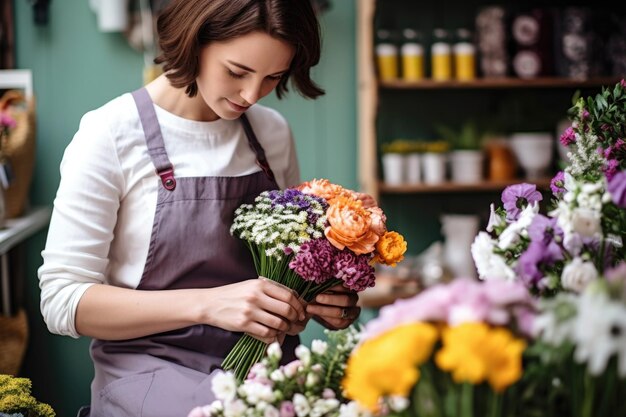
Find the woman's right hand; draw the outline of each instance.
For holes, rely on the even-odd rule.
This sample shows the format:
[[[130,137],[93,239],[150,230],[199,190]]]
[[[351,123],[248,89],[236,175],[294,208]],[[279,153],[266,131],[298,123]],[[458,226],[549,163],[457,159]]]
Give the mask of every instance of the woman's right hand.
[[[261,277],[253,279],[210,289],[215,291],[216,298],[209,305],[205,305],[203,310],[204,322],[231,331],[244,332],[257,339],[269,344],[277,340],[283,334],[289,331],[294,323],[300,322],[306,319],[305,307],[295,292],[266,278]]]

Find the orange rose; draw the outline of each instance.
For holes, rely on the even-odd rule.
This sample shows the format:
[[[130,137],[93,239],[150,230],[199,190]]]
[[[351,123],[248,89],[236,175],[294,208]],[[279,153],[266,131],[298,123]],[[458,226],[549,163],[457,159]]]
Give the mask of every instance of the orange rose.
[[[372,252],[379,236],[371,230],[371,215],[369,211],[364,209],[361,201],[350,198],[339,196],[333,200],[327,212],[327,218],[329,225],[325,230],[325,235],[332,245],[341,250],[346,247],[358,255]]]
[[[350,192],[339,185],[331,183],[328,179],[315,179],[314,180],[305,182],[295,188],[306,194],[314,195],[325,199],[330,205],[333,200],[339,196],[349,196]]]
[[[407,249],[407,243],[402,235],[394,231],[384,233],[376,245],[377,254],[374,260],[377,262],[395,267],[397,262],[403,261],[404,257],[403,256]]]
[[[366,208],[370,208],[377,207],[378,205],[377,201],[371,195],[364,193],[356,192],[352,191],[351,193],[353,198],[362,201],[364,207]]]

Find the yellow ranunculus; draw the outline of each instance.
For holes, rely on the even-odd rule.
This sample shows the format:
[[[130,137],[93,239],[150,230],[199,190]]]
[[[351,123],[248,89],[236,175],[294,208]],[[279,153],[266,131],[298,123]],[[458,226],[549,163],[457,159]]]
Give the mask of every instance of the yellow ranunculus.
[[[490,349],[490,362],[488,380],[494,391],[501,392],[521,378],[523,370],[522,367],[522,354],[526,347],[525,342],[520,339],[516,339],[508,329],[494,329],[491,333],[489,344]]]
[[[375,338],[366,341],[353,352],[348,361],[343,386],[347,397],[356,401],[372,411],[377,411],[381,397],[389,395],[407,397],[419,377],[418,366],[423,363],[430,357],[434,344],[437,339],[437,330],[433,325],[426,323],[414,323],[399,326]]]
[[[442,334],[442,347],[437,353],[435,359],[437,365],[443,370],[451,372],[455,382],[469,382],[473,384],[481,383],[487,377],[487,365],[482,354],[482,348],[487,338],[488,327],[483,323],[466,323],[453,327],[445,327]]]
[[[484,323],[465,323],[457,326],[444,329],[442,336],[443,346],[436,356],[436,363],[441,369],[451,372],[455,382],[469,382],[473,384],[478,384],[487,380],[495,391],[500,392],[518,380],[522,374],[521,356],[525,348],[525,343],[521,340],[515,338],[509,330],[502,328],[492,328]]]
[[[404,257],[403,256],[407,249],[407,243],[402,235],[394,231],[388,231],[380,238],[376,244],[376,256],[375,261],[385,265],[395,266],[397,262],[403,261]]]

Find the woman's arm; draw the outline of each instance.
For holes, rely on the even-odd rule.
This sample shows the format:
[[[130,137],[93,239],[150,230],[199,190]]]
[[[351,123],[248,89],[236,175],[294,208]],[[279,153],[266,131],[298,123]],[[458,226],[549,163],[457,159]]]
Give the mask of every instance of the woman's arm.
[[[76,314],[76,327],[79,334],[107,340],[118,340],[135,338],[198,324],[207,324],[228,330],[245,332],[267,343],[274,341],[280,332],[286,332],[290,327],[290,323],[305,319],[304,307],[293,293],[263,279],[252,279],[238,283],[209,289],[193,289],[146,291],[122,288],[105,285],[93,285],[84,294],[80,300]]]

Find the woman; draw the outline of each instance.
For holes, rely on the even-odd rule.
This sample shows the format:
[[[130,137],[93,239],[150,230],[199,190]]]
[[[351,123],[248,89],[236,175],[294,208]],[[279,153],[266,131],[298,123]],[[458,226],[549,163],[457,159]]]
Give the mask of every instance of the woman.
[[[309,77],[310,68],[318,63],[320,51],[319,25],[308,0],[173,0],[157,20],[164,75],[131,94],[123,95],[82,117],[80,127],[66,151],[61,166],[62,175],[39,274],[42,297],[41,309],[50,331],[63,335],[92,337],[91,353],[95,369],[90,410],[86,407],[79,415],[104,416],[175,416],[212,401],[211,375],[243,332],[267,342],[284,339],[283,349],[292,353],[298,334],[312,315],[330,328],[345,328],[358,316],[357,295],[340,288],[319,296],[312,305],[304,306],[292,292],[267,280],[257,278],[250,255],[242,243],[228,234],[235,208],[265,190],[296,185],[300,181],[295,149],[288,125],[277,112],[254,103],[275,89],[279,98],[286,93],[289,79],[302,95],[313,99],[324,93]]]

